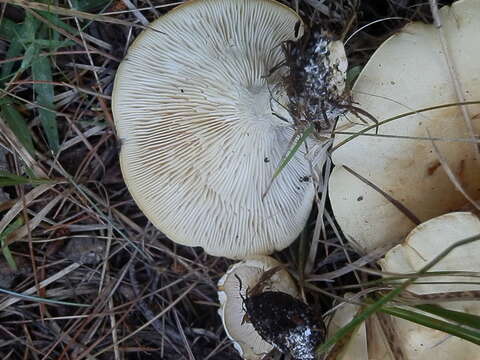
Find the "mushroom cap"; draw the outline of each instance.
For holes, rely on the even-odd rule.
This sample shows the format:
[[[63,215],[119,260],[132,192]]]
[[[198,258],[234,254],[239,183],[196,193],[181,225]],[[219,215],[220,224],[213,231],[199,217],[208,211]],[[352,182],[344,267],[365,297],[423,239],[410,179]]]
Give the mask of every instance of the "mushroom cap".
[[[341,349],[341,350],[335,359],[342,360],[372,360],[368,358],[366,330],[366,322],[363,322],[351,336]],[[339,329],[347,325],[360,311],[360,306],[346,302],[336,309],[329,323],[328,330],[328,338],[332,337]],[[349,298],[352,294],[347,293],[345,296]]]
[[[398,244],[416,225],[382,195],[347,171],[343,166],[347,166],[377,186],[406,207],[422,222],[445,213],[459,209],[467,202],[462,194],[456,190],[439,161],[430,140],[406,139],[365,136],[361,135],[337,148],[332,155],[332,160],[336,166],[329,181],[330,198],[336,219],[345,234],[356,241],[364,252],[368,252],[380,246]],[[353,88],[353,98],[360,108],[368,112],[380,121],[414,110],[458,101],[439,38],[438,30],[432,25],[411,23],[381,45],[364,68]],[[480,42],[477,38],[480,31],[480,0],[463,0],[441,9],[442,25],[453,63],[466,101],[480,100]],[[455,139],[471,138],[459,107],[449,107],[397,119],[379,127],[379,134],[414,137],[428,137],[427,128],[432,137]],[[476,200],[480,197],[480,188],[478,184],[480,173],[479,159],[475,159],[475,151],[472,143],[462,142],[436,141],[438,149],[469,195]],[[352,113],[347,117],[357,125],[344,121],[337,127],[337,131],[358,132],[365,128]],[[480,104],[466,106],[475,129],[480,129]],[[351,136],[336,134],[334,146]]]
[[[383,332],[382,321],[384,322],[386,318],[379,318],[377,314],[373,314],[368,319],[358,326],[354,333],[347,336],[343,343],[337,343],[340,348],[332,348],[329,354],[332,359],[341,360],[397,360],[401,358],[393,352],[388,345],[387,335]],[[334,312],[328,331],[331,338],[338,330],[349,323],[354,317],[360,313],[360,306],[349,303],[345,303]],[[397,346],[401,343],[402,339],[395,336],[397,334],[392,334]],[[410,360],[414,360],[418,358],[414,357],[412,358],[409,357],[401,359]],[[396,327],[391,330],[396,331]],[[332,355],[335,351],[335,356]]]
[[[280,265],[275,259],[267,256],[253,256],[231,266],[223,277],[218,281],[220,308],[218,312],[221,318],[226,332],[228,336],[233,342],[235,348],[244,359],[251,360],[261,359],[273,349],[272,345],[263,340],[254,328],[252,324],[244,321],[245,311],[243,300],[246,296],[247,290],[253,288],[259,281],[263,273],[268,270]],[[265,284],[264,291],[276,291],[283,292],[295,297],[298,297],[298,291],[294,282],[286,270],[280,268]],[[241,289],[237,276],[240,278],[242,284]]]
[[[112,108],[118,134],[122,142],[120,160],[124,179],[135,201],[150,221],[172,240],[183,245],[203,247],[209,254],[231,258],[243,258],[251,254],[267,254],[287,247],[300,233],[310,213],[315,191],[312,181],[307,180],[312,174],[312,164],[306,159],[303,147],[293,157],[275,180],[267,195],[261,199],[288,148],[294,131],[285,103],[286,97],[280,85],[285,69],[268,74],[285,59],[280,45],[286,40],[295,40],[303,34],[303,24],[297,13],[273,0],[204,0],[187,2],[150,24],[153,29],[146,29],[133,43],[125,60],[120,64],[115,81]]]
[[[407,237],[403,243],[392,248],[379,263],[384,271],[398,273],[410,273],[417,272],[446,248],[458,241],[480,233],[480,221],[477,216],[467,212],[457,212],[440,216],[423,223],[415,228]],[[407,360],[470,360],[479,358],[478,345],[469,342],[437,330],[426,327],[392,316],[395,346],[400,346]],[[387,346],[387,340],[378,323],[378,318],[372,317],[358,329],[356,334],[345,348],[344,356],[339,358],[343,360],[364,358],[369,360],[396,359]],[[480,242],[475,242],[458,247],[433,267],[430,271],[457,271],[480,272]],[[472,284],[412,284],[407,290],[420,294],[427,294],[458,291],[480,290],[477,277],[461,277],[462,282],[471,280]],[[347,304],[337,310],[332,320],[333,326],[329,330],[331,334],[350,321],[359,309],[356,305]],[[448,309],[480,315],[480,303],[476,301],[456,301],[454,302],[441,302],[441,306]],[[428,282],[452,282],[459,281],[459,277],[449,276],[428,277]]]
[[[384,271],[399,273],[409,273],[416,272],[447,248],[460,240],[480,234],[480,221],[478,217],[469,212],[456,212],[440,216],[423,223],[415,228],[407,237],[403,243],[391,249],[379,263]],[[396,329],[402,342],[402,346],[408,359],[417,360],[431,359],[442,360],[455,359],[462,360],[479,359],[479,346],[472,343],[449,335],[440,331],[417,325],[403,319],[395,318]],[[480,272],[480,242],[474,242],[458,247],[429,270],[431,271],[457,271]],[[420,294],[425,294],[461,291],[479,291],[478,278],[474,277],[439,276],[427,278],[429,282],[452,282],[448,284],[416,284],[409,286],[408,290]],[[442,303],[441,306],[448,309],[480,315],[480,301],[456,301]],[[454,284],[459,281],[465,282],[469,281],[473,284]]]

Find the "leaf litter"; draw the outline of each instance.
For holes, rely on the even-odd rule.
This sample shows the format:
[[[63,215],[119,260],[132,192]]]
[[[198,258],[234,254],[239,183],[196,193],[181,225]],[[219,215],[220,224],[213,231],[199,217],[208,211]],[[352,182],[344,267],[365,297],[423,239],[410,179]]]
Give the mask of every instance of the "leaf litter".
[[[6,235],[2,257],[8,251],[21,271],[14,272],[11,264],[2,262],[0,272],[9,278],[4,287],[16,293],[48,299],[48,305],[32,299],[0,294],[0,318],[2,337],[0,352],[1,358],[74,359],[176,359],[181,358],[212,359],[239,359],[227,340],[217,314],[216,281],[230,265],[229,261],[209,256],[199,250],[174,245],[148,223],[129,195],[121,176],[117,160],[119,146],[113,130],[109,102],[116,68],[130,42],[143,28],[140,15],[150,21],[178,4],[161,0],[113,1],[97,0],[35,1],[6,0],[0,2],[0,83],[1,149],[7,149],[1,169],[23,179],[40,179],[47,182],[39,185],[13,177],[17,182],[2,186],[0,204],[0,235],[16,222],[19,226]],[[361,258],[353,249],[340,243],[338,231],[328,223],[314,233],[315,211],[303,234],[305,240],[276,255],[298,279],[304,298],[301,314],[332,307],[332,296],[342,296],[343,290],[333,289],[329,281],[322,281],[323,293],[315,290],[305,281],[325,273],[340,273],[335,279],[337,287],[358,283],[348,262]],[[382,17],[392,17],[429,20],[428,10],[412,1],[386,2],[382,6],[366,2],[360,4],[353,0],[327,1],[308,0],[286,3],[299,12],[313,30],[326,27],[338,38]],[[309,84],[305,89],[292,91],[292,113],[309,115],[296,117],[301,120],[336,117],[344,111],[328,105],[346,101],[345,97],[332,97],[326,107],[319,107],[301,91],[322,95],[335,93],[316,82],[324,64],[320,60],[310,64],[311,57],[325,53],[326,43],[314,35],[317,46],[299,62],[293,74]],[[351,69],[361,67],[378,45],[405,22],[398,19],[375,24],[356,34],[347,48]],[[298,344],[298,338],[310,339],[307,326],[285,336]],[[313,126],[326,134],[334,124],[323,122]],[[304,273],[296,264],[306,264],[305,255],[309,258],[308,272]],[[318,245],[312,254],[305,250],[312,240]],[[308,355],[288,350],[294,357],[303,358]],[[303,309],[308,301],[312,310]],[[291,59],[299,59],[293,51]]]

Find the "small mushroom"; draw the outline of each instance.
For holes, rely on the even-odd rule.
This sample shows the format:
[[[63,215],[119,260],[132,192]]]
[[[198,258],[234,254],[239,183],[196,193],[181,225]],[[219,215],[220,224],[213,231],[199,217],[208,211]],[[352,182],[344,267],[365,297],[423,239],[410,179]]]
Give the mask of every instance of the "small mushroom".
[[[273,269],[281,264],[271,257],[263,256],[253,256],[231,266],[223,277],[218,281],[219,297],[220,305],[219,314],[221,318],[226,332],[228,336],[233,342],[235,348],[244,359],[251,360],[261,359],[269,353],[274,347],[262,338],[248,319],[244,299],[246,299],[248,290],[254,288],[262,280],[262,276],[269,270]],[[285,269],[280,269],[272,274],[264,283],[263,287],[263,291],[272,291],[285,293],[293,297],[298,297],[298,292],[297,287],[288,273]]]
[[[377,323],[366,323],[367,327],[372,325],[363,336],[369,334],[365,340],[358,338],[365,329],[360,328],[354,343],[346,346],[344,359],[361,358],[368,349],[368,359],[392,359],[404,358],[410,360],[451,360],[465,360],[478,359],[478,345],[434,329],[428,328],[400,318],[392,317],[393,329],[390,340],[403,357],[392,355],[386,339]],[[416,227],[407,237],[403,243],[391,249],[379,263],[383,271],[404,274],[417,272],[443,251],[458,241],[480,233],[480,220],[476,215],[466,212],[455,212],[436,217]],[[428,278],[429,284],[414,284],[408,287],[407,291],[424,297],[430,295],[432,302],[441,298],[441,294],[445,294],[446,299],[455,292],[480,291],[480,286],[476,277],[465,276],[461,278],[462,284],[456,284],[459,280],[458,276],[437,276]],[[474,242],[457,247],[429,271],[462,271],[476,273],[480,272],[480,243]],[[443,308],[480,315],[480,302],[476,301],[448,301],[439,303]],[[354,315],[358,307],[351,305],[339,308],[339,315],[335,314],[334,319],[337,326],[345,325]],[[368,342],[368,346],[364,346],[364,340]],[[342,318],[348,318],[342,322]]]
[[[281,43],[297,40],[303,33],[303,21],[292,9],[271,0],[205,0],[187,2],[153,22],[133,43],[117,72],[113,94],[112,109],[118,134],[122,142],[120,157],[122,172],[129,190],[138,205],[151,222],[172,240],[183,245],[203,247],[209,254],[237,259],[256,254],[267,254],[289,246],[302,230],[310,212],[315,192],[313,181],[300,181],[311,177],[315,164],[307,159],[304,146],[293,156],[264,196],[295,132],[292,120],[287,109],[288,97],[281,85],[287,70],[281,67],[272,72],[285,58]],[[310,150],[317,140],[308,139]]]
[[[368,252],[380,246],[397,244],[416,226],[415,217],[422,222],[445,213],[459,209],[465,204],[466,200],[449,178],[429,137],[446,140],[435,142],[441,155],[465,191],[474,199],[480,198],[480,188],[477,183],[480,176],[479,156],[460,107],[452,106],[404,117],[379,126],[378,132],[381,137],[375,137],[375,129],[341,145],[332,153],[332,160],[336,166],[329,181],[330,197],[335,216],[344,233],[358,243],[364,252]],[[459,102],[441,44],[441,38],[436,26],[419,23],[412,23],[383,43],[365,66],[352,90],[353,98],[358,107],[371,114],[379,121],[401,114],[420,109]],[[451,60],[465,101],[478,101],[480,97],[480,44],[477,37],[480,32],[480,2],[476,0],[463,0],[441,9],[442,29],[445,36]],[[337,131],[358,133],[366,127],[351,113],[347,118],[352,122],[344,121],[337,127]],[[466,106],[473,127],[475,140],[480,128],[480,104]],[[407,208],[414,216],[408,216],[383,195],[347,170],[352,170]],[[340,145],[352,135],[336,133],[334,146]]]

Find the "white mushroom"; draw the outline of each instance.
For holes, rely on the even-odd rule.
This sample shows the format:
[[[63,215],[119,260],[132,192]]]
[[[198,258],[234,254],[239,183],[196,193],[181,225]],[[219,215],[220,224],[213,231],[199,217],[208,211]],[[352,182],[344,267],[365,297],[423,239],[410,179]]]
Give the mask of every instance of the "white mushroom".
[[[403,243],[391,249],[379,263],[384,271],[402,274],[413,273],[417,272],[448,247],[460,240],[480,234],[480,221],[477,216],[467,212],[456,212],[447,214],[430,220],[416,227],[407,237]],[[422,326],[412,322],[398,318],[393,317],[394,343],[403,353],[407,360],[427,360],[431,359],[440,360],[470,360],[479,358],[479,349],[477,345],[437,330]],[[377,323],[365,333],[361,328],[351,344],[346,349],[344,360],[364,356],[368,347],[368,360],[379,359],[395,359],[388,348],[386,339],[382,333]],[[473,272],[480,273],[480,242],[473,242],[456,248],[429,271]],[[432,284],[414,284],[408,287],[408,291],[421,295],[462,291],[480,291],[477,277],[439,276],[424,279]],[[444,308],[468,313],[480,316],[480,301],[450,301],[439,304]],[[347,323],[355,314],[357,307],[351,304],[339,309],[339,314],[334,316],[334,324],[341,326]],[[459,282],[471,282],[471,284],[455,284]],[[368,345],[362,347],[363,340],[367,341]],[[360,338],[366,334],[370,334],[366,339]],[[447,281],[448,284],[434,284]],[[348,319],[341,322],[344,317]]]
[[[332,159],[336,166],[329,183],[330,197],[336,219],[346,235],[359,243],[362,250],[368,252],[382,245],[398,243],[416,225],[384,196],[349,172],[343,166],[348,167],[378,187],[407,208],[422,222],[444,213],[460,209],[468,200],[454,187],[428,137],[447,139],[436,142],[440,153],[467,193],[474,199],[480,198],[480,163],[472,142],[452,141],[448,139],[472,139],[460,108],[453,106],[397,119],[379,127],[379,134],[410,138],[373,137],[361,135],[341,146],[333,152]],[[364,68],[353,88],[353,96],[357,106],[371,114],[380,121],[410,111],[459,101],[455,89],[441,44],[438,30],[432,25],[412,23],[383,43]],[[450,55],[466,101],[480,101],[480,42],[477,37],[480,32],[480,0],[463,0],[441,9],[442,25]],[[356,133],[365,128],[352,113],[348,118],[358,124],[354,125],[346,121],[338,126],[337,130]],[[466,106],[476,134],[480,128],[480,104]],[[334,146],[340,144],[351,136],[337,134]],[[373,129],[367,133],[374,136]]]
[[[203,247],[209,254],[240,259],[253,254],[267,254],[287,247],[300,233],[310,212],[316,188],[311,180],[313,164],[306,159],[304,147],[297,152],[275,180],[266,196],[262,198],[283,156],[287,153],[294,131],[286,102],[287,98],[281,85],[285,68],[269,73],[285,59],[281,46],[283,42],[298,39],[303,33],[303,23],[294,11],[272,0],[205,0],[189,2],[176,8],[151,24],[152,29],[147,29],[136,39],[118,70],[114,87],[112,108],[119,137],[123,140],[120,160],[125,181],[135,201],[152,223],[174,241],[184,245]],[[308,139],[311,148],[315,140]]]
[[[245,309],[243,300],[246,296],[248,289],[252,289],[259,281],[265,272],[281,264],[274,259],[266,256],[253,256],[231,266],[224,276],[218,282],[220,306],[219,312],[226,332],[229,337],[233,342],[235,348],[244,359],[251,360],[261,359],[273,349],[273,346],[262,339],[250,322],[245,320]],[[294,297],[298,297],[298,291],[294,282],[286,270],[280,268],[265,284],[264,291],[277,291],[286,293]]]

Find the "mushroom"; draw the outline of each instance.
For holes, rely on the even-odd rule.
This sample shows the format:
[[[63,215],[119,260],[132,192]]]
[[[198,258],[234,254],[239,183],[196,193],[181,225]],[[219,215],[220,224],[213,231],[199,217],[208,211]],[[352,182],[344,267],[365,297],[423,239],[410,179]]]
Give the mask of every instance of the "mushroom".
[[[383,271],[398,273],[408,273],[417,272],[439,254],[457,241],[480,234],[480,219],[475,215],[468,212],[455,212],[440,216],[423,223],[415,228],[407,237],[403,243],[391,249],[379,263]],[[397,332],[402,341],[403,347],[408,359],[422,360],[427,359],[445,360],[454,358],[458,360],[466,360],[478,358],[479,350],[478,346],[469,342],[430,328],[420,326],[405,320],[395,318]],[[474,242],[458,247],[428,271],[453,271],[480,272],[480,242]],[[427,278],[431,284],[415,284],[408,287],[409,291],[422,295],[437,293],[446,293],[464,291],[479,291],[478,278],[474,277],[462,277],[460,281],[458,276],[439,276]],[[441,303],[442,307],[452,310],[480,315],[480,301],[450,301]],[[455,284],[459,282],[473,282],[470,284]],[[435,284],[435,282],[448,282],[448,284]]]
[[[379,319],[378,314],[372,314],[369,318],[362,322],[352,334],[347,335],[331,349],[328,355],[328,359],[343,360],[414,360],[409,358],[396,357],[389,348],[387,344],[387,338],[382,328],[382,322],[385,318]],[[360,306],[347,302],[337,308],[329,324],[328,331],[329,336],[333,336],[339,329],[346,325],[363,310]],[[392,333],[394,341],[401,341]]]
[[[282,85],[287,70],[283,67],[273,71],[286,59],[281,47],[284,42],[297,40],[303,35],[303,24],[300,17],[291,9],[272,0],[206,0],[187,2],[153,22],[133,43],[117,72],[113,94],[112,108],[118,135],[122,142],[120,160],[124,179],[135,201],[150,221],[173,241],[187,246],[202,246],[208,254],[237,259],[256,254],[267,254],[289,246],[302,230],[312,207],[315,191],[312,179],[316,163],[307,158],[306,146],[297,151],[270,186],[275,172],[289,148],[295,133],[292,119],[287,110],[288,97]],[[319,148],[319,141],[307,139],[308,149]],[[336,44],[334,61],[338,61],[338,44]]]
[[[419,223],[448,212],[460,209],[466,202],[464,195],[458,191],[445,170],[446,166],[452,171],[463,188],[472,199],[480,199],[480,188],[478,184],[480,173],[480,158],[472,141],[477,139],[475,130],[480,128],[480,104],[466,106],[475,135],[469,131],[460,107],[452,106],[408,116],[383,124],[378,129],[379,135],[389,137],[375,137],[375,128],[347,142],[351,134],[336,134],[332,159],[336,166],[329,180],[330,199],[336,219],[346,236],[356,241],[363,252],[368,252],[380,246],[396,245]],[[412,23],[383,43],[365,66],[352,90],[354,100],[360,108],[371,114],[380,121],[411,111],[459,101],[442,48],[439,32],[434,26],[420,23]],[[480,31],[480,2],[476,0],[463,0],[441,9],[442,26],[452,63],[465,101],[475,101],[480,99],[480,43],[477,38]],[[358,133],[365,128],[354,114],[350,114],[337,126],[337,132]],[[349,169],[375,185],[410,211],[414,216],[408,216],[383,195],[351,173]],[[429,138],[446,139],[435,142],[438,153]]]
[[[363,322],[356,330],[353,334],[347,335],[349,337],[335,348],[332,348],[329,354],[329,358],[341,360],[369,360],[367,347],[366,322]],[[329,323],[328,330],[328,337],[332,336],[341,328],[345,326],[360,312],[361,308],[353,303],[346,302],[336,309]],[[345,298],[354,298],[354,294],[349,293],[345,294]],[[335,355],[332,354],[335,350]]]
[[[221,318],[226,332],[228,336],[233,342],[235,348],[244,359],[251,360],[261,359],[273,349],[273,346],[264,340],[255,329],[250,321],[246,320],[246,309],[244,303],[248,290],[254,288],[259,282],[267,271],[281,265],[281,264],[271,257],[265,256],[253,256],[231,266],[223,277],[219,280],[218,285],[220,305],[219,314]],[[274,273],[265,283],[263,290],[268,291],[275,291],[285,293],[294,297],[298,297],[298,291],[296,286],[289,274],[285,269],[280,269]]]
[[[404,274],[416,273],[443,251],[458,241],[472,236],[480,234],[480,219],[475,215],[468,212],[455,212],[440,216],[423,223],[415,228],[406,238],[403,243],[392,248],[379,263],[385,272]],[[478,359],[479,349],[477,345],[437,330],[422,326],[403,319],[392,317],[394,339],[390,340],[401,350],[405,359],[412,360],[426,360],[430,359],[443,360],[465,360]],[[368,347],[368,359],[398,359],[389,350],[386,339],[382,333],[377,323],[365,333],[371,334],[365,339],[357,339],[365,329],[360,328],[354,343],[346,347],[343,359],[356,358],[364,355]],[[456,248],[428,271],[454,271],[480,272],[480,242],[473,242]],[[412,284],[407,290],[420,296],[438,293],[447,293],[469,291],[479,291],[480,287],[476,277],[470,277],[466,276],[461,278],[462,284],[457,284],[459,276],[435,276],[428,279],[429,284]],[[448,301],[439,304],[446,309],[470,313],[476,315],[480,315],[480,303],[476,301]],[[348,305],[340,308],[334,316],[333,323],[341,326],[347,323],[356,313],[358,306]],[[368,341],[368,346],[362,346],[364,340]],[[372,324],[366,323],[367,328]]]

